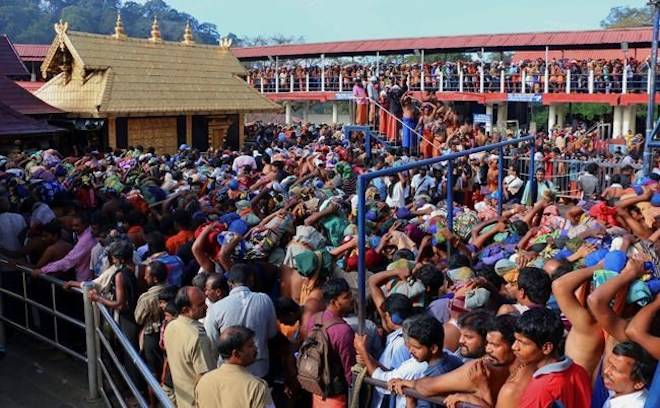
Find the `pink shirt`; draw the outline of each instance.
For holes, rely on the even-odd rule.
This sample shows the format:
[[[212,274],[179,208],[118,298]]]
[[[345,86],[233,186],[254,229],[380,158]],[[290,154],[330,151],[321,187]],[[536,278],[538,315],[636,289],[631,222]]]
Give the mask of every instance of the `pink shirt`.
[[[93,236],[89,227],[88,227],[79,238],[75,245],[64,258],[50,263],[41,268],[42,272],[47,273],[63,272],[75,267],[76,272],[76,280],[81,282],[91,280],[92,278],[92,272],[90,269],[90,263],[91,251],[97,242]]]
[[[366,90],[362,87],[355,85],[353,88],[353,96],[357,98],[357,103],[363,105],[363,104],[367,104],[368,100],[367,99],[367,94]]]

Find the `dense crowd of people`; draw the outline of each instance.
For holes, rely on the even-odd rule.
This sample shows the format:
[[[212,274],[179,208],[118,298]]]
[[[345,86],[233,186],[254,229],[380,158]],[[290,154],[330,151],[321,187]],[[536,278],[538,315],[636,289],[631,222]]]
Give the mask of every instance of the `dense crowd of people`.
[[[325,91],[350,91],[356,79],[374,79],[382,90],[407,78],[412,90],[421,90],[423,84],[425,90],[459,91],[460,72],[463,79],[463,91],[468,92],[480,92],[482,69],[484,78],[484,92],[500,92],[503,72],[505,92],[522,92],[524,83],[525,93],[544,93],[546,65],[545,58],[522,60],[513,62],[468,60],[431,62],[423,64],[386,62],[378,65],[374,63],[355,64],[328,63],[323,69],[320,65],[301,65],[283,64],[279,66],[268,65],[248,70],[248,81],[260,89],[263,81],[264,90],[271,93],[277,89],[281,92],[310,90],[320,91],[323,83]],[[646,92],[650,59],[640,60],[630,57],[625,61],[621,59],[552,59],[547,62],[548,80],[548,92],[566,92],[566,86],[569,79],[572,93],[589,93],[589,73],[593,71],[593,93],[622,93],[625,75],[627,92]]]
[[[360,397],[359,406],[430,407],[434,404],[404,395],[407,389],[427,397],[442,395],[450,408],[466,402],[478,407],[656,407],[660,402],[660,376],[655,369],[660,353],[659,297],[660,161],[648,177],[637,173],[625,162],[618,166],[606,189],[600,192],[597,171],[592,165],[576,179],[582,196],[559,203],[555,186],[548,179],[544,146],[555,148],[562,137],[567,150],[579,155],[585,147],[559,129],[552,138],[539,134],[536,141],[541,155],[534,181],[521,176],[522,160],[511,161],[499,196],[497,158],[484,152],[455,161],[453,185],[447,186],[447,165],[441,164],[375,179],[366,190],[367,318],[361,333],[354,300],[357,295],[357,175],[414,161],[408,150],[375,148],[372,160],[366,159],[360,134],[348,138],[333,126],[260,126],[252,129],[253,145],[239,152],[225,150],[201,152],[184,145],[172,156],[137,145],[123,151],[89,151],[80,157],[64,157],[56,151],[16,152],[0,159],[0,249],[5,256],[32,267],[35,278],[46,274],[64,279],[68,288],[92,281],[91,299],[112,310],[120,327],[178,407],[347,407],[351,385],[367,375],[388,384]],[[447,135],[434,149],[456,151],[493,142],[493,136],[458,122],[452,109],[431,104],[421,108]],[[444,204],[448,187],[454,190],[454,213],[448,214]],[[529,153],[525,145],[507,149],[507,154],[520,158]],[[409,123],[438,131],[422,117]],[[507,203],[501,216],[496,211],[498,200]]]

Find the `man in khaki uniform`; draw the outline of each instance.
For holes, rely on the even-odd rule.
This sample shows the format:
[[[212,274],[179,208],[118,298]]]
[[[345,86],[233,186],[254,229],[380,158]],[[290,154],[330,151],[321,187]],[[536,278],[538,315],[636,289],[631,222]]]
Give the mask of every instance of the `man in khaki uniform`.
[[[254,340],[255,334],[252,330],[242,326],[230,326],[223,330],[219,338],[218,344],[220,354],[223,359],[223,364],[218,368],[204,375],[200,380],[195,390],[195,398],[198,408],[274,408],[269,388],[265,380],[252,375],[247,369],[257,358],[257,348]]]
[[[205,296],[201,290],[190,286],[179,289],[175,299],[175,305],[179,316],[167,326],[164,335],[164,340],[167,358],[173,382],[177,406],[179,408],[188,408],[195,407],[194,394],[195,387],[201,376],[215,367],[211,343],[198,319],[204,317],[206,312]]]

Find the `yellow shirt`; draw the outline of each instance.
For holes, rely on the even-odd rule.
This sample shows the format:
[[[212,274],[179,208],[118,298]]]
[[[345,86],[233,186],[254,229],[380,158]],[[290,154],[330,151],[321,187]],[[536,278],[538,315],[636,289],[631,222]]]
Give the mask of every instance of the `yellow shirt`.
[[[195,390],[196,403],[198,408],[264,408],[273,405],[269,389],[266,381],[249,373],[245,367],[234,364],[224,363],[218,368],[204,375],[200,380]]]
[[[178,408],[188,408],[195,407],[194,395],[195,387],[198,377],[210,371],[216,366],[213,356],[211,343],[203,327],[200,323],[185,316],[180,316],[167,325],[164,335],[164,342],[173,383]]]

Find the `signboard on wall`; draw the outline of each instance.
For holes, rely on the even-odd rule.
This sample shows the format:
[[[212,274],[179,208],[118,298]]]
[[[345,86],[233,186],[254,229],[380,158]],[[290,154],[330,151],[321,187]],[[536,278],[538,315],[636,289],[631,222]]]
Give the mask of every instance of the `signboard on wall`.
[[[507,102],[525,102],[538,103],[542,103],[543,98],[543,94],[535,94],[511,93],[507,95]]]
[[[473,123],[478,124],[476,123],[491,124],[492,122],[492,115],[488,114],[473,114]]]

